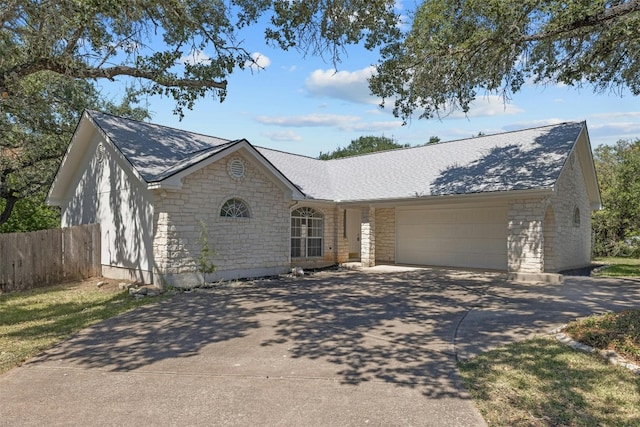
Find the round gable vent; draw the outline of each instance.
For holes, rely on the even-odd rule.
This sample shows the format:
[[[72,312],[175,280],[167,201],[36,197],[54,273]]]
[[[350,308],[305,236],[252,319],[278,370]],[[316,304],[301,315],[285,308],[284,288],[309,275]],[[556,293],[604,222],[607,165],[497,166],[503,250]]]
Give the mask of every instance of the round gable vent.
[[[245,173],[245,166],[243,160],[239,158],[233,158],[228,164],[228,172],[231,177],[235,179],[240,179],[244,177]]]

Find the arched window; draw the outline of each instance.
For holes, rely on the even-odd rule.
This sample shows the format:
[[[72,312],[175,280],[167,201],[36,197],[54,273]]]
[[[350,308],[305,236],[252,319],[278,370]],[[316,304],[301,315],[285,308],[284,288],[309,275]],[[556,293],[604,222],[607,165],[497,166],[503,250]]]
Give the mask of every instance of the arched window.
[[[220,215],[221,217],[238,218],[250,218],[249,210],[245,202],[237,198],[231,198],[224,203],[221,208]]]
[[[577,227],[580,226],[581,222],[581,220],[580,209],[577,207],[574,208],[573,217],[573,225]]]
[[[311,208],[305,207],[294,210],[291,214],[291,258],[319,257],[323,255],[323,215],[319,212]]]

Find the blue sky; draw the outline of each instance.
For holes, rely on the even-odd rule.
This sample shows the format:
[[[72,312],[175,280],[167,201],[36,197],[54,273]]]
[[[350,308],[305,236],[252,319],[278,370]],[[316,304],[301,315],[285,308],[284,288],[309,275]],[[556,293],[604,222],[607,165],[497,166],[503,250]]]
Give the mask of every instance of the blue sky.
[[[370,95],[366,81],[378,59],[376,54],[355,46],[348,50],[335,70],[331,63],[310,55],[304,56],[296,51],[286,52],[266,46],[261,37],[261,29],[255,28],[245,35],[245,48],[254,53],[264,69],[237,71],[228,79],[228,93],[224,103],[214,99],[200,99],[181,121],[172,113],[173,103],[169,98],[151,97],[145,100],[155,123],[229,139],[245,138],[255,145],[315,157],[321,152],[328,152],[347,145],[360,136],[374,135],[392,137],[400,143],[414,145],[426,143],[432,135],[444,141],[471,137],[480,133],[489,134],[561,122],[586,120],[593,148],[601,144],[614,144],[618,139],[640,138],[640,98],[627,93],[622,96],[611,94],[594,94],[590,88],[577,89],[569,87],[549,85],[545,87],[527,85],[506,104],[497,96],[480,96],[467,116],[456,114],[443,119],[415,120],[404,126],[392,114],[390,108],[382,109],[378,107],[380,100]]]

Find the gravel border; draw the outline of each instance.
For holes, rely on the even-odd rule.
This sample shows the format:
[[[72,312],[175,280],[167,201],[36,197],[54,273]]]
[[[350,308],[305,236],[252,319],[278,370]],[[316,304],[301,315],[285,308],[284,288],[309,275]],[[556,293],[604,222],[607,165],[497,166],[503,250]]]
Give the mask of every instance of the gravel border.
[[[599,350],[595,348],[573,340],[570,336],[562,332],[567,325],[564,325],[550,332],[552,333],[559,342],[568,346],[576,350],[588,353],[597,353],[612,365],[620,366],[629,370],[636,374],[640,375],[640,366],[633,363],[629,362],[614,351],[612,350]]]

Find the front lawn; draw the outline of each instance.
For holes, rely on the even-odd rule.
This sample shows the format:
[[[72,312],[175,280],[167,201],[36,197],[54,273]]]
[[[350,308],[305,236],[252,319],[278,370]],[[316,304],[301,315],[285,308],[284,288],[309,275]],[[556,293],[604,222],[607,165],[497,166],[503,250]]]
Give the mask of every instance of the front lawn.
[[[510,345],[481,355],[470,361],[459,364],[463,382],[489,426],[640,426],[640,375],[620,367],[610,365],[598,356],[577,351],[560,343],[553,337],[534,339]]]
[[[119,290],[116,283],[102,279],[104,286],[98,288],[97,284],[100,279],[95,279],[90,281],[66,284],[20,292],[15,292],[0,294],[0,374],[19,365],[27,359],[50,347],[74,333],[92,324],[148,303],[157,301],[160,297],[146,297],[138,300],[130,296],[127,291]]]
[[[601,258],[595,258],[594,262],[601,264],[605,264],[606,266],[599,270],[592,273],[593,276],[600,277],[640,277],[640,259],[634,258],[603,257]]]

